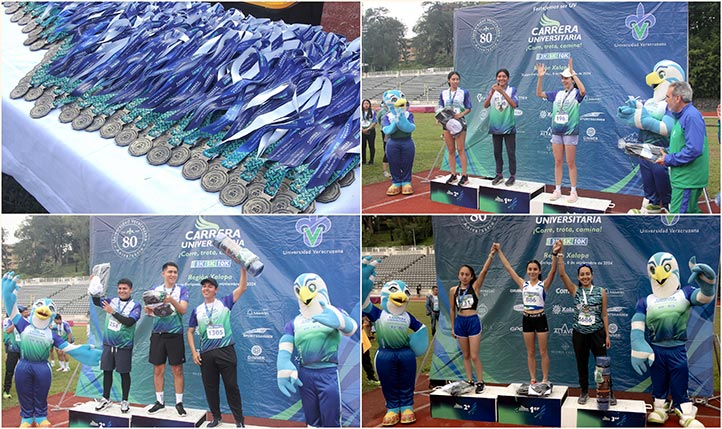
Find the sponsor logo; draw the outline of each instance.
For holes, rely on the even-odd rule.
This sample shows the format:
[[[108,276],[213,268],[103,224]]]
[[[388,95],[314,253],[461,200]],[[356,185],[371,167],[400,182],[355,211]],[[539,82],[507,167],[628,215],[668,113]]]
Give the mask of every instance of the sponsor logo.
[[[542,408],[537,406],[533,406],[527,407],[522,405],[517,408],[516,407],[516,412],[527,412],[533,414],[537,412]]]
[[[539,113],[539,115],[540,119],[544,119],[548,117],[551,117],[552,113],[552,112],[544,110],[541,110]]]
[[[191,261],[190,269],[199,268],[230,268],[232,265],[232,260],[228,259],[223,259],[221,260],[195,260]]]
[[[247,361],[250,362],[265,362],[266,360],[265,356],[263,354],[263,350],[261,346],[257,345],[253,345],[251,348],[251,355],[247,356]]]
[[[523,312],[524,308],[524,305],[522,304],[517,304],[513,306],[513,310],[519,312]]]
[[[551,127],[549,127],[545,130],[540,130],[540,136],[543,137],[551,138],[552,134],[552,132]]]
[[[602,112],[590,112],[583,115],[581,115],[580,120],[583,121],[588,121],[605,122],[606,120],[603,115],[605,114]]]
[[[596,135],[596,129],[592,127],[588,127],[585,132],[585,136],[583,137],[583,141],[599,141],[599,139]]]
[[[473,45],[480,51],[485,53],[494,50],[497,46],[501,37],[501,30],[499,24],[494,20],[490,18],[484,18],[477,23],[474,28],[471,36]]]
[[[557,315],[565,313],[575,313],[575,309],[572,307],[567,307],[559,305],[554,305],[552,310],[553,314]]]
[[[246,312],[246,317],[251,318],[267,318],[270,316],[270,312],[266,309],[259,310],[249,309]]]
[[[672,215],[661,215],[660,218],[661,223],[666,226],[673,226],[679,222],[680,216]]]
[[[556,288],[555,292],[557,293],[555,294],[569,294],[568,290],[565,288]]]
[[[323,234],[331,230],[332,224],[331,220],[326,217],[310,216],[307,218],[303,218],[298,220],[295,225],[295,228],[298,233],[302,235],[304,243],[307,247],[317,247],[323,242]]]
[[[514,111],[514,115],[515,117],[522,116],[523,114],[523,110],[519,109],[515,109]]]
[[[514,327],[510,327],[510,332],[522,332],[523,330],[521,326],[512,326]]]
[[[272,328],[254,328],[256,329],[247,330],[242,333],[244,338],[261,338],[270,339],[274,337],[269,332]]]
[[[467,231],[477,235],[483,235],[492,230],[497,221],[497,217],[488,215],[475,215],[468,216],[460,216],[458,217],[460,225]]]
[[[477,311],[480,317],[485,317],[488,312],[489,311],[487,306],[484,304],[479,304],[478,309]]]
[[[638,41],[644,41],[649,35],[649,29],[656,24],[656,17],[651,13],[645,13],[644,5],[640,2],[637,6],[635,14],[627,16],[625,20],[625,26],[631,30],[631,34],[634,39]]]
[[[610,323],[609,326],[609,333],[612,334],[616,334],[618,331],[618,325],[614,323]]]
[[[621,418],[618,416],[606,416],[606,415],[602,417],[602,421],[614,422],[619,420]]]
[[[619,306],[615,306],[613,307],[608,307],[608,313],[622,313],[625,309],[625,307]]]
[[[554,334],[558,335],[562,335],[569,336],[572,334],[572,328],[568,327],[566,323],[561,326],[562,327],[554,328]]]
[[[111,240],[111,244],[114,251],[118,256],[127,259],[132,259],[142,254],[149,241],[149,231],[147,227],[141,220],[135,219],[126,219],[117,226],[114,231]]]
[[[551,246],[555,241],[560,240],[562,241],[563,245],[568,246],[588,246],[588,237],[552,237],[545,240],[547,246]]]
[[[446,194],[455,199],[459,199],[460,195],[464,194],[462,192],[449,189],[450,190],[447,190]]]
[[[518,200],[517,198],[510,198],[506,197],[496,196],[494,199],[495,202],[504,204],[506,206],[512,209],[513,209],[517,206]]]
[[[594,137],[596,134],[596,129],[592,127],[588,127],[586,131],[586,135],[589,137]]]
[[[536,61],[549,60],[557,60],[568,59],[572,53],[566,52],[547,52],[545,53],[537,53],[535,57]]]
[[[221,232],[233,240],[241,246],[245,246],[243,239],[241,239],[241,233],[240,229],[226,229],[222,228],[217,224],[206,220],[200,215],[195,221],[194,229],[185,232],[184,236],[185,240],[181,244],[181,248],[186,249],[195,249],[200,248],[213,247],[213,239],[218,232]],[[187,252],[183,251],[179,256],[199,256],[199,252]]]
[[[573,41],[581,41],[582,38],[577,25],[563,24],[559,21],[550,18],[544,13],[541,18],[538,26],[531,28],[531,34],[528,38],[528,43],[541,43],[550,42]]]

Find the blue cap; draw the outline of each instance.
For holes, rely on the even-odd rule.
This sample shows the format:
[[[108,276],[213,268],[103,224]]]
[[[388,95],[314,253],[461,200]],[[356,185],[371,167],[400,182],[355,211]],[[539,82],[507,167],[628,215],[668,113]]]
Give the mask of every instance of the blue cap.
[[[18,311],[21,313],[27,310],[27,307],[20,305],[18,307]]]

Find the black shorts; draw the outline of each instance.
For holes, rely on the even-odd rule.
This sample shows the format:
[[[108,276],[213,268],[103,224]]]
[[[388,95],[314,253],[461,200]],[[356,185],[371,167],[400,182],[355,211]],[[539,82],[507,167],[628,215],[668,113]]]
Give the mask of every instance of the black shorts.
[[[152,333],[150,340],[149,355],[149,362],[154,365],[162,365],[166,363],[166,359],[171,366],[179,365],[185,363],[185,349],[183,335],[180,333],[176,334],[170,333]]]
[[[523,322],[522,324],[523,332],[540,332],[538,333],[548,332],[548,324],[547,319],[545,313],[531,314],[523,313]]]
[[[103,345],[103,349],[101,357],[100,368],[104,371],[110,371],[115,370],[119,373],[131,373],[132,357],[132,348],[119,348]]]

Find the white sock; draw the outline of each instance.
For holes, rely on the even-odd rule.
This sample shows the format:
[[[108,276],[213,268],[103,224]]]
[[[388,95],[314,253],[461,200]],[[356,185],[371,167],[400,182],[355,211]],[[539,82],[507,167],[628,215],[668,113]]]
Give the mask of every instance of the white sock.
[[[176,404],[178,403],[182,403],[183,401],[183,394],[177,394],[176,392]]]
[[[571,191],[569,192],[576,192],[576,187],[572,186],[574,187],[571,187]]]
[[[156,392],[156,398],[159,403],[163,404],[164,402],[164,392]]]
[[[561,191],[561,185],[556,185],[555,188],[556,191]]]

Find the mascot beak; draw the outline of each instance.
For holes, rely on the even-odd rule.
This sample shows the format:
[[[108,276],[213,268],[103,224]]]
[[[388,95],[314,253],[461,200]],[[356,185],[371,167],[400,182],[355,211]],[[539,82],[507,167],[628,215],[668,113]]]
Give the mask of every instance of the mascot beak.
[[[315,297],[317,294],[317,292],[311,292],[308,287],[303,286],[299,291],[299,298],[304,305],[308,305]]]
[[[48,319],[52,316],[52,312],[48,306],[43,306],[36,308],[35,313],[35,315],[39,318],[37,319],[43,320],[43,321]]]
[[[405,108],[407,104],[407,100],[403,98],[399,98],[395,103],[394,106],[398,108]]]
[[[647,85],[653,88],[660,84],[664,79],[660,77],[658,73],[655,71],[646,75],[646,78],[645,78]]]
[[[652,279],[658,283],[659,285],[663,285],[666,281],[671,275],[672,273],[665,270],[663,266],[659,266],[655,267],[655,270],[653,276],[652,274]]]
[[[401,306],[405,305],[408,300],[407,296],[404,292],[400,291],[399,291],[389,295],[389,301],[391,302],[398,307],[403,307]]]

